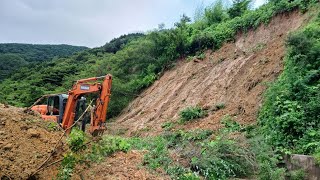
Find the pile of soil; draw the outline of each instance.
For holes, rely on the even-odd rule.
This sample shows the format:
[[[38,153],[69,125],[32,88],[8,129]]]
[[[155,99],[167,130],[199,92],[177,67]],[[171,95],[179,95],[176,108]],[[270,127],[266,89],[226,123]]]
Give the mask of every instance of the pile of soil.
[[[126,135],[137,135],[147,136],[160,134],[163,130],[160,126],[166,122],[176,122],[179,118],[179,112],[187,107],[194,106],[200,106],[206,109],[210,110],[208,116],[202,119],[191,122],[179,128],[192,129],[198,128],[216,130],[222,127],[220,121],[226,115],[230,115],[241,124],[251,124],[256,122],[258,110],[261,105],[263,94],[267,87],[267,84],[275,80],[283,70],[283,60],[285,53],[285,40],[289,32],[296,30],[308,21],[308,17],[297,11],[291,13],[281,14],[274,17],[268,25],[261,25],[255,30],[251,30],[246,33],[239,33],[235,42],[223,44],[223,47],[215,52],[209,51],[205,51],[206,57],[204,60],[196,59],[189,61],[182,59],[178,62],[174,68],[168,71],[150,87],[146,90],[127,107],[113,125],[117,129],[112,129],[112,131],[127,131]],[[216,104],[224,104],[226,108],[216,111],[215,109]]]
[[[60,167],[60,162],[48,167],[42,169],[37,173],[35,175],[31,176],[47,158],[50,154],[63,132],[58,130],[53,131],[48,122],[41,120],[39,116],[23,113],[24,109],[0,104],[0,180],[23,179],[51,179],[56,177]],[[151,173],[144,167],[142,165],[143,156],[145,152],[132,150],[127,153],[119,152],[105,159],[103,163],[98,163],[90,162],[90,166],[83,164],[78,164],[73,174],[72,179],[140,179],[145,180],[150,179],[171,179],[162,172],[158,172],[157,174]],[[62,139],[53,155],[46,164],[47,165],[63,159],[63,154],[69,151],[64,138]]]
[[[0,179],[27,179],[44,161],[50,153],[61,133],[58,131],[50,131],[48,128],[48,122],[44,122],[37,116],[35,116],[24,113],[22,108],[11,107],[0,104]]]

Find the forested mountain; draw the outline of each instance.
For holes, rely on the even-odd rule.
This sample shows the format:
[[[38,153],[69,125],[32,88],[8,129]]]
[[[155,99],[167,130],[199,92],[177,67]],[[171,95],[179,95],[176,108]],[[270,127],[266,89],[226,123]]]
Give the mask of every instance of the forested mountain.
[[[309,10],[319,11],[319,0],[271,0],[266,4],[255,10],[250,9],[247,0],[242,1],[235,1],[232,7],[228,9],[224,7],[220,1],[204,9],[202,15],[193,23],[189,17],[183,15],[173,28],[167,29],[158,29],[145,34],[130,34],[114,39],[102,47],[84,50],[68,57],[62,57],[49,61],[22,68],[0,83],[0,102],[7,103],[17,106],[29,106],[38,98],[44,94],[67,91],[75,80],[108,74],[113,74],[112,93],[108,116],[115,117],[123,110],[134,97],[160,77],[163,72],[175,66],[179,59],[190,59],[194,58],[203,59],[205,50],[217,51],[224,43],[234,41],[238,33],[245,33],[249,30],[257,28],[260,24],[267,24],[276,15],[294,11],[299,11],[303,13]],[[298,153],[313,154],[317,152],[320,157],[320,125],[319,120],[320,84],[319,80],[320,74],[319,64],[320,48],[320,16],[318,15],[307,27],[289,36],[287,43],[288,52],[285,61],[285,67],[284,72],[267,93],[259,117],[257,133],[264,136],[272,148],[282,153]],[[23,57],[30,51],[24,51],[2,50],[6,58],[12,59],[12,63],[22,66],[32,61],[41,60],[41,58],[36,58],[38,50],[34,50],[30,58]],[[226,164],[214,164],[205,160],[210,158],[204,158],[205,163],[196,164],[210,167],[197,167],[200,174],[206,177],[206,173],[211,173],[213,179],[236,177],[233,173],[216,178],[214,168],[221,168],[225,171],[232,172],[224,169]],[[274,154],[270,153],[260,159],[264,163],[261,169],[267,169],[269,173],[276,172],[272,169],[276,167]],[[206,148],[213,154],[217,153],[211,149],[215,147],[217,143],[212,141]],[[239,168],[243,166],[232,166],[233,158],[230,162],[222,159],[220,163],[232,163],[229,168]],[[228,140],[220,148],[224,151],[223,147],[230,145]],[[184,133],[180,138],[189,138]],[[240,174],[237,169],[231,171]],[[266,173],[264,177],[272,177]],[[188,110],[199,112],[199,108],[195,110]],[[46,52],[40,55],[46,56]],[[231,122],[230,127],[234,126]]]
[[[0,81],[6,77],[13,71],[20,67],[25,66],[31,63],[35,63],[39,62],[52,60],[55,56],[57,58],[60,57],[64,57],[72,55],[72,54],[89,48],[81,46],[61,45],[44,45],[30,44],[8,43],[2,43],[0,46]]]

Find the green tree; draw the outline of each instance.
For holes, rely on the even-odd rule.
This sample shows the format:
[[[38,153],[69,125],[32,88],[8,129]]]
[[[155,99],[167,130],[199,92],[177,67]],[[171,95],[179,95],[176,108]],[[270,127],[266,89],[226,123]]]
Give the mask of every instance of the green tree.
[[[228,13],[230,17],[230,18],[234,18],[242,15],[247,11],[249,10],[249,4],[250,4],[252,0],[233,0],[233,6],[228,9]]]

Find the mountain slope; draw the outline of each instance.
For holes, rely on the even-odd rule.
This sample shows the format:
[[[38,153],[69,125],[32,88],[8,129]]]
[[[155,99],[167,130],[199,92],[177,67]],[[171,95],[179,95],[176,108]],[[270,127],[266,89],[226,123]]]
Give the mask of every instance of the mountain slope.
[[[69,56],[76,52],[82,51],[89,48],[81,46],[61,45],[44,45],[30,44],[8,43],[2,43],[0,46],[0,80],[7,78],[10,73],[19,68],[27,65],[33,63],[41,62],[50,60],[55,57],[62,57]]]
[[[229,115],[242,124],[250,124],[256,121],[257,115],[262,99],[262,95],[268,83],[273,81],[281,72],[283,68],[283,59],[285,52],[285,40],[289,32],[297,29],[304,24],[307,19],[305,15],[300,14],[297,10],[293,12],[281,14],[275,17],[267,26],[261,25],[257,30],[246,33],[239,34],[234,43],[228,43],[216,52],[207,51],[205,60],[195,59],[189,63],[182,59],[173,69],[167,72],[149,88],[131,103],[117,120],[116,123],[121,125],[121,128],[129,129],[129,134],[134,134],[147,128],[151,131],[144,131],[144,135],[159,134],[162,130],[161,125],[166,122],[174,122],[178,120],[180,111],[187,107],[197,105],[206,109],[210,109],[218,104],[224,104],[226,108],[216,111],[210,111],[206,118],[185,125],[184,128],[189,129],[199,128],[216,130],[221,126],[220,121],[224,116]]]

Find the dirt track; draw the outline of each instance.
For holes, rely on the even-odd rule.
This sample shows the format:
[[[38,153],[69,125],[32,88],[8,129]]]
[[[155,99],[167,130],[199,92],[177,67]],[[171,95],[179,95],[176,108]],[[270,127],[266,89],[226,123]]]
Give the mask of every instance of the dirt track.
[[[127,135],[139,134],[146,135],[152,135],[159,134],[162,130],[161,125],[165,122],[172,122],[177,120],[179,111],[189,106],[193,106],[198,105],[202,107],[209,108],[219,103],[225,103],[225,109],[209,113],[208,117],[188,124],[182,128],[192,129],[199,128],[216,130],[221,126],[220,121],[222,117],[228,114],[232,116],[239,122],[243,124],[251,124],[256,121],[257,113],[262,101],[263,93],[267,87],[267,83],[272,82],[281,72],[283,68],[283,61],[285,50],[285,40],[289,32],[297,29],[308,19],[297,11],[292,13],[279,15],[274,18],[267,26],[262,25],[255,31],[252,30],[247,33],[239,34],[234,43],[227,43],[219,50],[215,52],[207,51],[205,60],[200,60],[188,61],[184,59],[180,60],[175,67],[167,72],[149,88],[145,91],[129,105],[115,123],[119,131],[124,130],[128,130]]]

